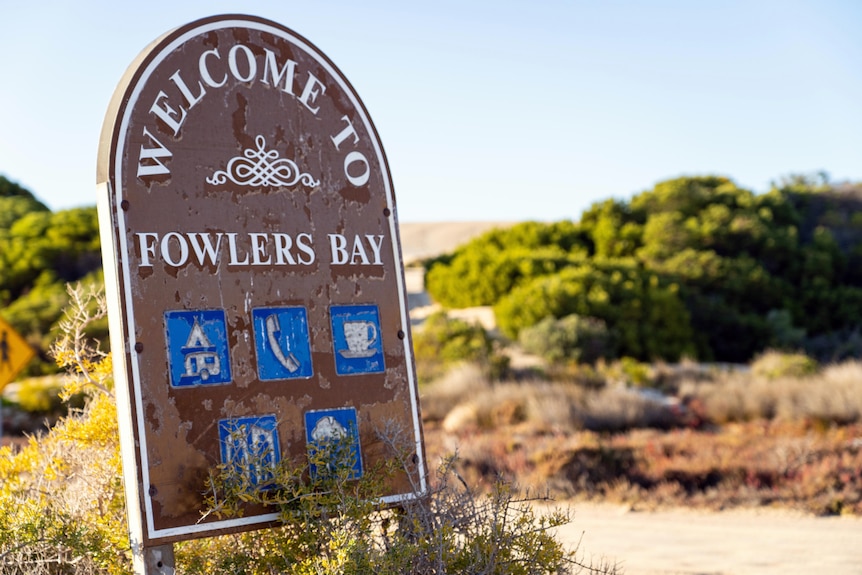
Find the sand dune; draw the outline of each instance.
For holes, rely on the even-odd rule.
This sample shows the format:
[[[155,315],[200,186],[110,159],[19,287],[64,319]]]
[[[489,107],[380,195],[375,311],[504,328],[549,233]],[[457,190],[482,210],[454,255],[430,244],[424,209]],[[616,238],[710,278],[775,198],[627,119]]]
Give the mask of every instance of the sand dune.
[[[451,251],[458,246],[481,234],[493,228],[511,226],[515,222],[427,222],[423,223],[399,223],[403,257],[405,264]]]

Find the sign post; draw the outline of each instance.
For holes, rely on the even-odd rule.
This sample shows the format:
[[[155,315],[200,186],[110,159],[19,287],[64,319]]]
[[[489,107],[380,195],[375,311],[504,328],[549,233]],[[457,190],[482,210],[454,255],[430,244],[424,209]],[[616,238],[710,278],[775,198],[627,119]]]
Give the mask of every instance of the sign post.
[[[118,86],[106,116],[98,155],[98,202],[131,537],[139,571],[144,551],[185,539],[265,527],[278,518],[271,509],[250,507],[239,519],[202,518],[204,485],[214,467],[257,460],[248,471],[250,485],[263,485],[278,463],[304,457],[320,439],[354,429],[355,478],[388,456],[382,430],[396,426],[407,433],[415,467],[389,481],[384,503],[396,504],[422,495],[426,488],[425,460],[394,192],[385,153],[367,110],[343,74],[312,43],[277,23],[251,16],[227,15],[191,22],[161,37],[135,60]]]

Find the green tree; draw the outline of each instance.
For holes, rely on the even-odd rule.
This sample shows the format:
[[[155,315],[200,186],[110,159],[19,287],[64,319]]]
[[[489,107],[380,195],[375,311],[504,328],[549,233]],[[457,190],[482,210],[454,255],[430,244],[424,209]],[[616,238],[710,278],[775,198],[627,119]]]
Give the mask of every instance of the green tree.
[[[536,324],[546,317],[561,318],[572,314],[595,318],[605,322],[617,343],[619,354],[647,360],[658,358],[676,359],[695,352],[689,314],[678,294],[678,286],[663,282],[659,276],[649,272],[632,260],[594,261],[579,266],[567,268],[556,274],[537,278],[513,290],[494,307],[500,331],[514,340],[522,330]]]
[[[0,176],[0,314],[39,351],[39,356],[28,369],[33,374],[56,369],[47,356],[48,345],[56,332],[57,322],[68,299],[65,288],[66,283],[88,278],[88,282],[102,283],[99,235],[97,215],[94,207],[78,208],[52,213],[26,189]],[[106,326],[99,335],[105,336]]]
[[[426,262],[426,289],[436,301],[450,308],[459,308],[492,305],[516,286],[535,277],[555,272],[588,255],[589,241],[579,226],[568,221],[553,223],[526,222],[509,227],[492,230],[461,246],[452,254]]]

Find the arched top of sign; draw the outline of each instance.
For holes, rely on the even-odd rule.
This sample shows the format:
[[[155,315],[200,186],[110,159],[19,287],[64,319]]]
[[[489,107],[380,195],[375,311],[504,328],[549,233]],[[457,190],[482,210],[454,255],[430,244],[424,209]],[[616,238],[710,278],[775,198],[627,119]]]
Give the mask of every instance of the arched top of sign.
[[[358,123],[367,134],[375,155],[374,163],[380,168],[387,204],[391,209],[395,202],[386,158],[375,127],[363,103],[345,76],[322,52],[302,36],[279,24],[259,17],[244,15],[224,15],[201,19],[178,28],[154,42],[131,65],[114,93],[103,126],[97,165],[97,181],[111,183],[118,198],[124,198],[123,181],[132,177],[159,182],[170,176],[174,150],[165,138],[180,139],[196,108],[233,84],[247,85],[264,84],[301,104],[303,109],[317,118],[323,115],[324,100],[330,98],[334,110],[350,112],[337,117],[342,123],[331,137],[335,149],[346,148],[357,139]],[[226,167],[214,167],[206,182],[212,184],[229,182],[247,186],[301,186],[312,188],[319,185],[319,179],[287,154],[286,150],[300,144],[287,143],[278,148],[272,134],[248,134],[249,141],[235,154],[224,159]],[[344,176],[355,187],[368,183],[367,159],[347,151]],[[168,60],[191,50],[196,41],[199,45],[196,56],[197,70],[163,71]],[[132,149],[129,132],[137,117],[153,119],[163,130],[159,133],[145,122],[140,133],[130,135],[141,150]],[[227,32],[239,42],[225,47],[217,34]],[[147,95],[147,88],[157,82],[156,72],[161,70],[161,88]],[[252,32],[259,33],[264,42],[243,41]],[[317,70],[307,70],[310,61]],[[173,97],[164,86],[174,90]]]

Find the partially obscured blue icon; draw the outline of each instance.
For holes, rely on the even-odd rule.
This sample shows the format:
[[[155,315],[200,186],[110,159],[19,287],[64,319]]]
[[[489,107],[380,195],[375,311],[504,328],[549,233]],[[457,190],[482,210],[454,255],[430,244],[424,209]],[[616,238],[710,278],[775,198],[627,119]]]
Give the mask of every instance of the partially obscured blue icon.
[[[363,473],[358,424],[356,409],[352,407],[310,411],[305,413],[306,438],[309,458],[311,462],[310,471],[313,478],[330,477],[344,468],[348,470],[347,478],[354,479],[361,477]]]
[[[245,477],[250,487],[262,489],[272,486],[277,467],[281,460],[281,455],[277,430],[276,415],[264,415],[220,420],[218,425],[222,464],[228,465],[230,473]]]
[[[274,308],[257,308],[252,311],[259,380],[310,378],[313,374],[313,369],[306,309],[302,307],[288,307]]]
[[[196,310],[192,311],[169,311],[164,313],[171,386],[176,387],[222,384],[231,382],[231,372],[225,313],[221,310]]]
[[[347,375],[384,372],[385,368],[378,310],[377,305],[347,305],[343,306],[331,306],[330,310],[336,371],[339,375]]]

